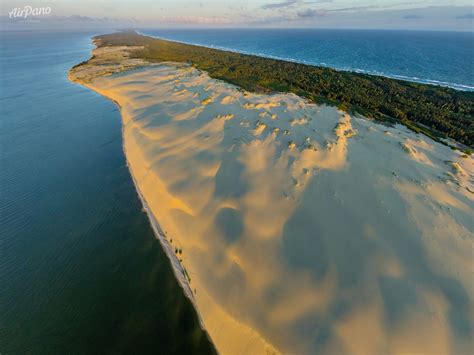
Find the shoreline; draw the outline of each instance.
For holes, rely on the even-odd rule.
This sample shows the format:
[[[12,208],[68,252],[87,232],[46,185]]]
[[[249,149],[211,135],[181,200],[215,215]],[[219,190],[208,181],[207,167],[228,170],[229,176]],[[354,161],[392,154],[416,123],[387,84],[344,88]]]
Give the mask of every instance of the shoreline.
[[[132,167],[131,166],[125,140],[125,133],[124,135],[125,126],[124,117],[121,105],[114,99],[97,90],[92,86],[85,83],[80,83],[72,80],[68,77],[71,82],[85,87],[112,102],[116,105],[119,111],[121,122],[121,129],[122,149],[131,178],[138,196],[142,204],[143,209],[147,216],[154,233],[171,264],[174,275],[183,290],[185,295],[191,302],[196,311],[202,330],[206,330],[200,313],[194,298],[193,292],[190,285],[185,276],[185,270],[174,251],[174,247],[170,243],[166,237],[166,235],[160,225],[153,213],[145,197],[142,192],[138,183]],[[207,337],[212,340],[208,332],[206,332]]]
[[[139,198],[145,211],[156,238],[158,239],[162,248],[169,260],[175,276],[185,295],[191,302],[196,312],[201,328],[218,353],[220,349],[205,325],[203,317],[195,298],[191,285],[186,276],[187,272],[185,268],[174,251],[174,248],[167,238],[167,234],[163,230],[139,185],[137,178],[131,163],[129,154],[127,154],[127,142],[125,134],[126,123],[122,107],[116,100],[97,89],[90,84],[73,80],[68,76],[68,80],[72,82],[83,86],[114,103],[118,107],[121,118],[122,148],[130,175],[132,179]],[[217,310],[224,322],[227,322],[227,329],[243,328],[241,331],[254,342],[258,342],[258,345],[250,345],[250,347],[255,346],[259,353],[275,354],[281,354],[272,344],[255,330],[251,328],[226,314],[222,313],[225,310]],[[132,71],[135,69],[141,70],[141,67],[131,68],[122,72]],[[152,63],[143,68],[155,66]],[[207,295],[207,302],[213,302]],[[205,292],[205,289],[201,289],[200,293]],[[180,65],[179,62],[174,64]],[[225,351],[222,353],[229,353]]]
[[[126,124],[123,109],[119,102],[96,87],[89,82],[90,78],[83,80],[73,76],[73,72],[82,66],[95,59],[94,51],[98,50],[100,41],[96,37],[91,37],[91,42],[96,48],[92,50],[92,54],[87,60],[77,64],[70,68],[68,72],[67,78],[70,82],[84,87],[112,102],[118,108],[121,122],[121,129],[122,151],[124,155],[127,167],[137,194],[141,202],[143,210],[146,214],[154,234],[171,265],[175,279],[183,291],[185,297],[189,299],[195,311],[201,329],[205,334],[209,341],[217,352],[215,343],[206,328],[200,311],[195,299],[191,286],[186,276],[186,271],[184,267],[181,263],[178,256],[175,252],[175,247],[173,247],[166,237],[166,235],[151,208],[138,183],[137,178],[131,163],[129,154],[127,152],[127,142],[125,132]],[[153,63],[137,63],[133,62],[126,68],[120,67],[119,70],[112,69],[112,74],[119,74],[125,72],[148,67],[153,67]],[[104,73],[95,74],[98,76],[104,75]],[[124,51],[127,53],[128,49]]]
[[[127,150],[124,131],[125,127],[124,117],[121,106],[117,101],[92,87],[92,86],[85,83],[76,82],[70,79],[68,74],[68,79],[73,83],[86,87],[99,95],[112,102],[116,105],[119,111],[121,123],[121,129],[122,149],[128,170],[132,179],[134,187],[141,202],[143,210],[146,214],[155,236],[155,237],[159,242],[170,263],[176,280],[182,289],[185,295],[189,300],[195,310],[196,315],[199,321],[200,327],[218,354],[215,343],[206,328],[200,311],[195,299],[191,286],[186,277],[186,271],[176,254],[173,247],[166,237],[166,235],[160,225],[141,190],[133,170],[130,163],[129,155],[127,154]]]
[[[368,75],[374,77],[379,77],[396,80],[406,81],[412,83],[429,85],[443,88],[447,88],[464,92],[474,92],[474,86],[469,86],[469,85],[445,82],[433,79],[424,79],[394,74],[387,74],[382,72],[365,70],[363,69],[338,67],[327,65],[323,63],[316,63],[290,58],[286,58],[277,56],[267,55],[260,53],[234,49],[227,47],[208,45],[194,42],[182,41],[160,36],[151,35],[137,30],[136,33],[152,38],[176,43],[183,44],[234,53],[253,56],[286,62],[300,64],[328,69],[331,69],[342,72]]]

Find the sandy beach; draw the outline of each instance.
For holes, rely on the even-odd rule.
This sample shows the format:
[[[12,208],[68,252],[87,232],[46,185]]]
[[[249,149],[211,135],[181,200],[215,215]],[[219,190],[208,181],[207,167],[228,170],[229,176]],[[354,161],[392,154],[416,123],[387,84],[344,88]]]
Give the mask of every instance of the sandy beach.
[[[94,59],[71,70],[69,78],[116,102],[120,106],[123,122],[123,143],[130,171],[158,236],[187,295],[193,300],[203,324],[221,354],[293,353],[298,354],[379,354],[383,353],[450,354],[469,353],[473,346],[474,308],[473,257],[474,219],[474,158],[411,131],[400,125],[385,125],[326,106],[314,104],[293,94],[259,94],[246,92],[183,63],[162,63],[150,65],[142,60],[129,58],[130,47],[107,47],[94,50]]]

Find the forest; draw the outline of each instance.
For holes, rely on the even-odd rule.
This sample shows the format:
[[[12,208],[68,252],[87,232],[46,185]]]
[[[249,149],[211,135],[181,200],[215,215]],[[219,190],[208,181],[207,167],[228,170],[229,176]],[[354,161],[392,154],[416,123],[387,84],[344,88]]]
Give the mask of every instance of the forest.
[[[131,31],[99,36],[94,39],[99,46],[110,46],[125,45],[144,46],[144,49],[134,52],[134,56],[146,59],[151,62],[164,61],[186,62],[208,73],[211,77],[229,82],[249,91],[260,92],[292,92],[315,102],[334,105],[348,112],[357,113],[377,120],[402,123],[414,131],[421,132],[439,141],[442,138],[450,138],[470,147],[474,147],[474,92],[466,92],[438,86],[410,82],[383,77],[344,71],[338,71],[334,69],[272,59],[168,41],[149,37]]]

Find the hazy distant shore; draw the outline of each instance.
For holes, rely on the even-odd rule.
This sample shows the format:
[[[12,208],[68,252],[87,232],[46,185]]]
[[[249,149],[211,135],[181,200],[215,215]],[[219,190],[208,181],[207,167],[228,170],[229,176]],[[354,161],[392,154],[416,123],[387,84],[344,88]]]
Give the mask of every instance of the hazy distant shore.
[[[293,94],[251,93],[210,77],[205,73],[183,63],[151,63],[130,54],[144,47],[115,46],[97,48],[91,60],[72,69],[68,77],[117,102],[122,112],[124,149],[132,176],[156,232],[187,295],[192,299],[211,338],[220,352],[273,353],[356,353],[373,354],[399,352],[462,353],[472,348],[474,291],[471,281],[473,226],[474,198],[474,163],[471,157],[397,125],[380,125],[359,115],[350,115],[333,107],[315,104]]]

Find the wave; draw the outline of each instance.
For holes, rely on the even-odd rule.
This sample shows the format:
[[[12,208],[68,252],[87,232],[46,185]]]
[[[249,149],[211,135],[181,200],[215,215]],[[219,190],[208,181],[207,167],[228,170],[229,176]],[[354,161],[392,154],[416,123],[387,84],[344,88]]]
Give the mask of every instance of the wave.
[[[322,62],[314,62],[301,59],[297,59],[289,57],[276,56],[261,52],[256,52],[241,50],[233,48],[221,46],[199,43],[200,42],[184,41],[178,40],[161,36],[157,36],[153,34],[136,31],[138,33],[142,35],[178,43],[199,46],[212,49],[216,49],[236,53],[250,55],[279,60],[282,60],[295,63],[324,67],[347,72],[351,72],[375,76],[379,76],[394,79],[418,83],[450,88],[462,91],[474,91],[474,86],[458,83],[447,82],[434,79],[414,77],[398,74],[389,73],[373,70],[349,67],[341,67],[332,65]]]

